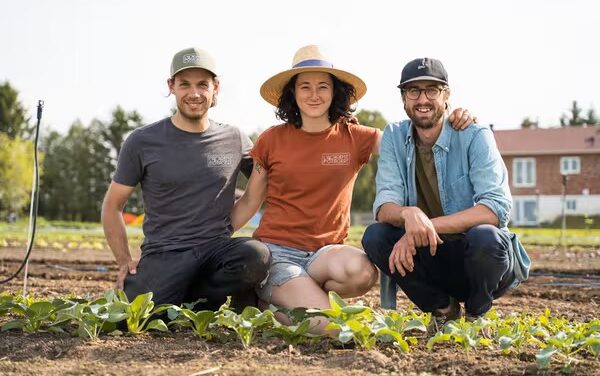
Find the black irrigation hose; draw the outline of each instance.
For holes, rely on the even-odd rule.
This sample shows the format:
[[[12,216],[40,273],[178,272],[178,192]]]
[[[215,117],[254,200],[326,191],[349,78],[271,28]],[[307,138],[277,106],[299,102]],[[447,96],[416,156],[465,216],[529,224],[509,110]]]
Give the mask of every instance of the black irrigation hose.
[[[34,147],[34,184],[32,194],[30,209],[30,234],[26,254],[18,270],[6,279],[0,281],[0,285],[6,283],[17,277],[26,265],[31,253],[34,241],[36,226],[38,209],[39,191],[39,182],[38,159],[38,147],[39,129],[42,116],[42,111],[44,102],[39,99],[37,109],[37,122],[35,130]]]
[[[546,276],[560,278],[576,278],[583,279],[600,280],[600,275],[580,274],[572,273],[550,272],[530,272],[530,276]]]

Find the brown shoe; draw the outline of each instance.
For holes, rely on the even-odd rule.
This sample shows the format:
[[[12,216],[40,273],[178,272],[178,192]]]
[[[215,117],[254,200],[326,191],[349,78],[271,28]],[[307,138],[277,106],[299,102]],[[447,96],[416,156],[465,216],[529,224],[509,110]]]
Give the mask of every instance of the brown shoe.
[[[456,320],[461,317],[461,306],[459,301],[452,297],[449,297],[450,302],[448,307],[444,309],[437,309],[431,313],[431,318],[430,322],[427,328],[427,332],[428,336],[433,336],[438,332],[442,330],[443,326],[449,321]]]
[[[472,323],[478,331],[480,336],[487,339],[493,339],[493,332],[492,327],[489,326],[489,320],[487,324],[484,322],[478,321],[481,317],[483,321],[483,315],[472,315],[466,314],[465,321]]]

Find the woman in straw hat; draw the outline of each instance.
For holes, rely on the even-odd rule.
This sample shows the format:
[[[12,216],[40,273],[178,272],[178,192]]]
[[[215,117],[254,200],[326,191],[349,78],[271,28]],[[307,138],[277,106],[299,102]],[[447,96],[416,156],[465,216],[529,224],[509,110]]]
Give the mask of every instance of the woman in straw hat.
[[[294,56],[292,68],[277,74],[267,80],[260,89],[261,96],[276,107],[277,117],[286,123],[269,128],[260,135],[251,153],[255,166],[243,196],[235,205],[232,214],[232,224],[236,230],[243,226],[266,199],[266,208],[254,236],[268,245],[272,255],[272,262],[267,281],[256,291],[263,302],[289,308],[298,307],[329,308],[327,292],[334,291],[344,298],[364,295],[376,283],[378,272],[361,249],[343,244],[348,233],[350,208],[353,185],[360,169],[378,149],[381,133],[378,129],[360,125],[352,118],[353,106],[366,92],[366,84],[356,75],[334,67],[322,54],[316,45],[301,47]],[[454,115],[464,127],[471,122],[471,118],[459,110]],[[328,322],[316,319],[314,331],[320,333]]]

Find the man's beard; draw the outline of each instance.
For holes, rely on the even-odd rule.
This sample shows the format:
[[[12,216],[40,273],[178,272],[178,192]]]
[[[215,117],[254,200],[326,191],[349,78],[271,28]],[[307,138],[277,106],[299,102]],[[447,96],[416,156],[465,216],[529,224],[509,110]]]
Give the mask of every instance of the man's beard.
[[[405,111],[411,120],[415,127],[422,129],[429,129],[434,127],[440,120],[444,115],[444,110],[440,108],[435,107],[432,109],[433,113],[432,117],[428,119],[420,119],[416,116],[417,112],[414,108],[409,110],[405,104]]]
[[[189,121],[196,121],[202,118],[202,114],[196,113],[191,113],[184,110],[183,105],[181,106],[177,105],[177,108],[180,115],[181,116],[185,119]]]

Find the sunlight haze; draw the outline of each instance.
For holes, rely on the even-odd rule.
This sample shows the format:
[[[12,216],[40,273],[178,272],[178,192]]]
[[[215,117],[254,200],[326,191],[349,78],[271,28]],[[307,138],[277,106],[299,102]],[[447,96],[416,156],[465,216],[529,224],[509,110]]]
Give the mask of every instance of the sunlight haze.
[[[118,104],[128,111],[137,110],[148,124],[170,115],[175,100],[168,95],[166,83],[172,54],[191,45],[208,49],[216,58],[222,87],[219,103],[210,116],[215,120],[235,124],[250,133],[277,124],[272,107],[259,96],[259,87],[268,77],[290,67],[293,55],[300,46],[319,43],[327,51],[335,66],[355,73],[367,83],[368,90],[357,109],[379,110],[388,121],[405,119],[397,87],[402,67],[410,60],[425,56],[439,58],[448,70],[453,106],[467,107],[484,124],[492,123],[499,129],[516,128],[526,116],[546,127],[559,125],[560,116],[567,113],[574,99],[586,111],[591,108],[599,111],[600,57],[596,43],[600,21],[600,3],[591,1],[401,1],[229,1],[140,1],[134,0],[78,1],[4,0],[0,17],[0,82],[7,80],[20,94],[20,99],[33,116],[38,98],[45,100],[43,127],[65,132],[77,118],[87,125],[94,118],[109,120],[111,112]]]

